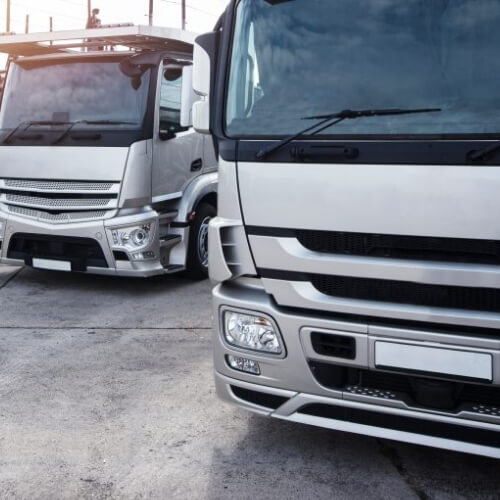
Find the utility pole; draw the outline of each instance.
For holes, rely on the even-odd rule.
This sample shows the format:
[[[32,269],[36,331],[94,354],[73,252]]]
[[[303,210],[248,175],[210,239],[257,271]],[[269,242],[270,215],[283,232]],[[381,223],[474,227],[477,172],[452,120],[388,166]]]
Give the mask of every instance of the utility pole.
[[[153,14],[154,4],[154,0],[149,0],[149,26],[152,26],[153,24]]]
[[[92,8],[91,4],[91,0],[87,0],[87,20],[90,19],[91,15]]]
[[[186,28],[186,0],[182,0],[182,30],[185,30]]]
[[[26,14],[25,23],[25,32],[26,34],[29,33],[29,16],[30,18],[29,14]]]
[[[11,0],[7,0],[6,6],[7,4],[6,11],[6,32],[9,33],[10,31],[10,16],[11,4]]]

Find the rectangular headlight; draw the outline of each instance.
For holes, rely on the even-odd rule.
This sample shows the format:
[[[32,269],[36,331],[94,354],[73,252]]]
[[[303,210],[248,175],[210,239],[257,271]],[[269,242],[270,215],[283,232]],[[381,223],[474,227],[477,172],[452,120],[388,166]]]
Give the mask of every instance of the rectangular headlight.
[[[241,312],[226,310],[223,314],[223,319],[224,337],[229,344],[238,347],[271,354],[281,354],[283,351],[283,345],[279,333],[273,323],[265,317]]]

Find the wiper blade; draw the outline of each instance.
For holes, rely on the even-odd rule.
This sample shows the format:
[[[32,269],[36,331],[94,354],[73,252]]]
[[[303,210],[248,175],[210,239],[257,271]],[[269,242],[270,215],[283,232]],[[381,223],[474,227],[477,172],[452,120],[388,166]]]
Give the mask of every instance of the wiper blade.
[[[78,123],[82,123],[90,125],[118,125],[122,124],[127,125],[138,125],[138,122],[127,121],[113,120],[94,120],[90,121],[88,120],[84,120]]]
[[[26,122],[22,122],[16,127],[3,139],[2,144],[9,144],[14,136],[22,129],[23,132],[26,132],[30,127],[35,126],[46,126],[61,125],[65,125],[72,122],[60,121],[28,121]]]
[[[259,151],[256,156],[260,161],[301,136],[310,131],[312,136],[322,131],[347,119],[355,119],[363,117],[384,116],[400,115],[435,112],[440,112],[442,108],[417,108],[413,109],[393,108],[391,109],[352,110],[345,110],[338,112],[321,115],[303,117],[304,120],[320,120],[320,122],[306,128],[290,136],[283,139],[269,148]]]
[[[478,161],[483,159],[487,157],[491,154],[495,153],[500,150],[500,141],[495,141],[494,143],[478,151],[472,151],[467,155],[467,159],[473,161]]]
[[[436,112],[441,111],[441,108],[418,108],[412,109],[390,108],[388,109],[355,110],[344,110],[340,112],[333,113],[322,115],[304,117],[301,119],[307,120],[336,118],[349,119],[353,119],[361,117],[380,116],[402,115],[423,113]]]

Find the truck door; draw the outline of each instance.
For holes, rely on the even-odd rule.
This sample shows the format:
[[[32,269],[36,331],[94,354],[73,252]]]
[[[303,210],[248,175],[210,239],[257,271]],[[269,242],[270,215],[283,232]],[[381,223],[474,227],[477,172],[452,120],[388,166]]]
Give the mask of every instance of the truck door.
[[[204,166],[204,138],[191,127],[181,127],[181,118],[182,65],[173,64],[165,66],[160,72],[160,77],[153,143],[153,166],[152,185],[153,201],[160,201],[173,198],[180,197],[189,180],[200,174]]]

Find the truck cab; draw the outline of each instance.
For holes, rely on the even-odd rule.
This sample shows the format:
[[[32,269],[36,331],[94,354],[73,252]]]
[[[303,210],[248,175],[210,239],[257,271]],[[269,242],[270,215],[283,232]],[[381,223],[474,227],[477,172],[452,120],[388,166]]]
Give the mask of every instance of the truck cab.
[[[211,138],[194,131],[191,125],[192,107],[197,98],[192,89],[193,34],[175,29],[125,25],[88,30],[6,36],[0,37],[0,50],[10,55],[0,111],[0,254],[2,263],[21,264],[45,269],[113,275],[144,277],[186,270],[193,278],[207,277],[207,224],[216,211],[217,165]]]
[[[214,135],[219,155],[219,211],[210,224],[210,275],[217,284],[213,292],[215,377],[219,395],[226,401],[265,416],[328,428],[500,458],[500,102],[497,91],[500,80],[499,42],[500,2],[373,0],[232,0],[215,30],[196,39],[194,86],[203,99],[194,105],[195,128]]]

